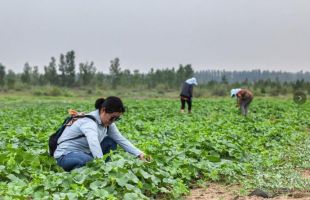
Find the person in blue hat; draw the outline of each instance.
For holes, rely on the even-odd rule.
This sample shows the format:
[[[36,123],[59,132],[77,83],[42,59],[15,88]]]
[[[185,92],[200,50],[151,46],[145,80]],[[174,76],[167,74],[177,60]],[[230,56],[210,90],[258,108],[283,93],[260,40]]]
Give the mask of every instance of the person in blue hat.
[[[194,85],[198,85],[196,78],[193,77],[193,78],[188,79],[183,83],[182,90],[180,94],[181,106],[181,112],[184,113],[185,105],[186,102],[188,106],[188,113],[191,113],[192,103],[193,91],[193,87]]]
[[[253,95],[252,92],[246,89],[236,88],[238,89],[232,89],[231,92],[231,97],[237,97],[237,106],[240,107],[241,114],[245,116],[247,115],[249,106],[253,99]]]

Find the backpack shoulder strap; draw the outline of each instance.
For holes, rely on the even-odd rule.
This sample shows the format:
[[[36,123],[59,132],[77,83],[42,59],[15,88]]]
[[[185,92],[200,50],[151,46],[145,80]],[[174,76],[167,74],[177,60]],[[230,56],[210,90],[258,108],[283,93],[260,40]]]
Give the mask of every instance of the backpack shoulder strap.
[[[94,116],[90,115],[79,115],[71,117],[74,119],[86,118],[84,117],[91,119],[98,124],[98,122],[96,118]]]
[[[75,116],[70,119],[77,119],[86,117],[87,118],[91,119],[98,124],[98,122],[94,116],[90,115],[77,115],[79,116]],[[66,140],[64,140],[56,144],[58,145],[66,141],[73,140],[83,137],[86,137],[83,135],[79,135],[79,136],[72,138],[70,138]]]
[[[96,118],[94,116],[90,115],[85,115],[81,117],[85,117],[91,119],[98,124],[98,122]]]

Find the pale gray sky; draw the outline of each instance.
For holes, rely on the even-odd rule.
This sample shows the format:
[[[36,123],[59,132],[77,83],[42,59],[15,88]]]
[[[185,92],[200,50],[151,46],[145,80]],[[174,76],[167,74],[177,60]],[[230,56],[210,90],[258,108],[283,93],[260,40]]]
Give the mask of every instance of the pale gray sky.
[[[76,53],[76,62],[94,61],[98,71],[108,72],[110,61],[116,57],[120,58],[122,69],[138,69],[143,72],[149,71],[151,67],[156,68],[176,67],[180,64],[191,64],[195,70],[214,69],[240,70],[261,69],[293,71],[310,71],[310,0],[304,0],[109,0],[0,0],[0,62],[10,69],[21,73],[25,62],[38,66],[43,72],[43,66],[48,64],[52,55],[58,59],[60,54],[73,49]]]

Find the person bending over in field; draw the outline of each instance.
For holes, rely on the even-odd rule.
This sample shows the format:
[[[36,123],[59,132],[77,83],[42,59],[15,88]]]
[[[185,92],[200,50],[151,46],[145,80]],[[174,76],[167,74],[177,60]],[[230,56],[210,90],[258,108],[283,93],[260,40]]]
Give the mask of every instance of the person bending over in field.
[[[240,107],[241,113],[241,114],[245,116],[247,115],[249,106],[253,99],[253,95],[252,92],[246,89],[242,89],[238,88],[239,89],[232,89],[231,92],[231,97],[237,97],[237,107]]]
[[[184,113],[185,106],[185,102],[187,103],[188,107],[188,113],[191,113],[192,103],[193,91],[193,87],[194,85],[198,85],[196,78],[193,77],[193,78],[188,79],[183,83],[182,90],[180,94],[181,106],[181,112]]]
[[[122,136],[114,122],[119,121],[120,116],[126,111],[120,98],[111,96],[106,99],[100,98],[96,100],[95,105],[96,110],[93,111],[87,114],[94,116],[97,121],[97,123],[91,119],[86,117],[78,119],[70,126],[66,127],[58,141],[58,145],[53,157],[57,160],[57,164],[67,171],[84,166],[88,162],[96,158],[101,158],[111,150],[115,150],[118,144],[126,151],[143,160],[144,160],[144,153],[133,145],[132,143]],[[86,136],[84,137],[75,138],[80,135]],[[108,157],[106,161],[107,161],[111,158]]]

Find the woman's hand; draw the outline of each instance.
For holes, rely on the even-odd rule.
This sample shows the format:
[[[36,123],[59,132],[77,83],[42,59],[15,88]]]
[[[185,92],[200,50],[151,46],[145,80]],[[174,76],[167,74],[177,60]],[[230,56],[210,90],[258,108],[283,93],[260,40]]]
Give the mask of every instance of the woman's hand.
[[[146,155],[142,152],[138,157],[140,160],[150,162],[152,160],[151,156]]]
[[[141,160],[142,160],[146,159],[143,157],[145,156],[143,152],[137,157]]]

